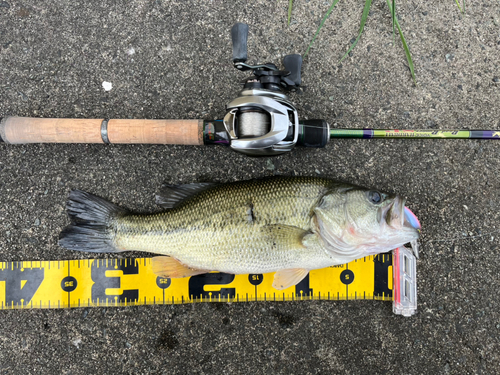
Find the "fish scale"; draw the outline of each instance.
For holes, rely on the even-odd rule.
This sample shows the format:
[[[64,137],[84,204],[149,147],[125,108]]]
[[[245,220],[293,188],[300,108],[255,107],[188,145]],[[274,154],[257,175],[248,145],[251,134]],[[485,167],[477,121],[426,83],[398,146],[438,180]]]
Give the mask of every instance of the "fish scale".
[[[305,231],[310,230],[310,219],[314,207],[323,193],[333,184],[331,180],[312,178],[293,177],[289,178],[254,180],[218,186],[207,191],[202,192],[179,207],[160,214],[150,215],[133,215],[117,218],[113,224],[116,233],[114,240],[119,249],[146,251],[170,255],[194,268],[238,271],[250,269],[254,272],[263,272],[300,261],[299,255],[289,250],[298,247],[297,237],[285,239],[275,246],[262,232],[262,228],[268,225],[280,224],[299,228]],[[251,208],[254,220],[250,220],[247,211]],[[310,253],[311,249],[304,249],[303,252]]]

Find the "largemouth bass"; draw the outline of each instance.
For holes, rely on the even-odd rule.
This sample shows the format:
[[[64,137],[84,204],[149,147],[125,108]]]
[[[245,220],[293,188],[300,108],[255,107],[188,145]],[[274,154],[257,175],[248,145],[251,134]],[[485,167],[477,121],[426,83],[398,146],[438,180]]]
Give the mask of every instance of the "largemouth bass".
[[[405,206],[405,201],[400,197],[323,178],[301,177],[276,177],[263,179],[222,184],[201,183],[167,187],[156,199],[167,211],[149,215],[133,214],[103,199],[82,191],[71,191],[66,209],[73,223],[60,234],[59,244],[66,249],[97,252],[141,251],[165,255],[153,258],[153,272],[159,276],[172,278],[185,277],[215,271],[237,274],[276,272],[273,286],[277,289],[285,289],[300,282],[311,270],[346,263],[365,256],[389,251],[410,242],[416,244],[420,231],[420,224],[414,214]]]

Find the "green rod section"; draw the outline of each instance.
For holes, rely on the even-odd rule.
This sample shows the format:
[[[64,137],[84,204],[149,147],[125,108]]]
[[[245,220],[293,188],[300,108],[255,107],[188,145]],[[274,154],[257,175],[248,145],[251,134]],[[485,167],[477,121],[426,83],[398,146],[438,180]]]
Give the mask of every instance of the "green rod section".
[[[330,129],[330,138],[361,138],[365,139],[380,138],[411,139],[500,139],[500,131],[490,130],[407,130],[385,129]]]

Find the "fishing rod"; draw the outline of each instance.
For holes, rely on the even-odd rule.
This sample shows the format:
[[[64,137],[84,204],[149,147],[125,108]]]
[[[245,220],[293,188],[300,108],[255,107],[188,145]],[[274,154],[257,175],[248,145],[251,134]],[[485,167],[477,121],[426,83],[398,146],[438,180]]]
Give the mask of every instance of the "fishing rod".
[[[218,120],[104,119],[78,119],[7,117],[0,120],[0,141],[10,144],[41,143],[90,143],[121,144],[170,144],[193,145],[224,145],[244,154],[255,156],[277,155],[291,151],[296,145],[301,146],[319,148],[324,147],[331,138],[357,138],[368,139],[375,138],[476,139],[500,139],[500,131],[488,130],[425,130],[331,129],[326,120],[299,120],[298,112],[285,94],[300,90],[302,58],[298,53],[285,56],[283,62],[285,70],[279,70],[277,66],[271,63],[256,65],[246,64],[247,52],[248,25],[239,22],[231,28],[234,67],[241,71],[251,71],[252,75],[243,81],[243,89],[236,98],[226,106],[227,113],[223,119]]]

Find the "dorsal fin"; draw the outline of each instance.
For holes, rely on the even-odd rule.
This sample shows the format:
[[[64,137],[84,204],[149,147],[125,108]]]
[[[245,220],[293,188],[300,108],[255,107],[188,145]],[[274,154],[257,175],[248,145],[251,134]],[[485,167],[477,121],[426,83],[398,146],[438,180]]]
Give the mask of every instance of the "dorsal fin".
[[[193,184],[173,185],[164,185],[161,190],[156,196],[156,203],[164,208],[175,208],[186,199],[194,195],[217,185],[217,183],[191,183]]]

